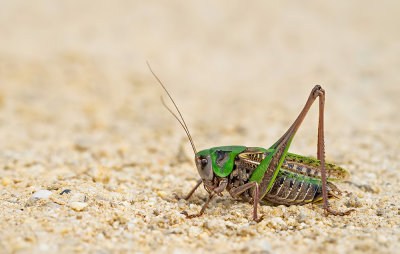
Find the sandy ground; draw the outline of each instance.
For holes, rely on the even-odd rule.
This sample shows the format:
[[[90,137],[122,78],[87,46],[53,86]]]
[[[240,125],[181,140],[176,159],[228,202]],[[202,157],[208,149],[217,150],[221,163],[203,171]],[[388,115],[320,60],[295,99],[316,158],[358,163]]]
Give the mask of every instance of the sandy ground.
[[[400,178],[399,174],[400,128],[400,64],[399,1],[342,1],[273,3],[232,1],[145,1],[41,1],[0,1],[0,253],[62,253],[79,252],[104,253],[400,253]],[[192,160],[193,154],[182,129],[161,105],[159,97],[163,93],[146,67],[147,59],[172,92],[186,119],[198,149],[224,145],[270,146],[288,127],[300,111],[312,87],[320,83],[326,90],[326,140],[327,158],[351,171],[352,181],[338,184],[344,195],[331,203],[337,210],[356,209],[351,215],[343,217],[323,216],[321,205],[259,207],[265,219],[258,224],[251,221],[251,205],[226,195],[215,199],[202,217],[187,221],[180,211],[198,212],[207,195],[203,187],[188,201],[176,200],[173,194],[184,195],[195,185],[198,175]],[[293,141],[292,152],[315,157],[318,106],[314,106]]]

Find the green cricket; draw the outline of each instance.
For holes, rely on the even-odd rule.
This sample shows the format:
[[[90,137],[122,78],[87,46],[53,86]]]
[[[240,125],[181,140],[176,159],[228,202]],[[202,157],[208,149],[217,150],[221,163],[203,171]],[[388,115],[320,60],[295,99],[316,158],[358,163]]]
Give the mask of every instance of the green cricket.
[[[341,216],[350,214],[354,209],[342,212],[331,209],[328,199],[335,197],[342,192],[335,186],[333,182],[349,179],[349,174],[346,170],[339,166],[325,161],[324,132],[324,117],[325,91],[318,84],[312,89],[304,107],[294,122],[278,141],[268,148],[239,146],[223,146],[197,151],[192,137],[182,115],[167,89],[148,64],[150,71],[167,94],[177,111],[177,115],[161,100],[163,104],[181,125],[186,133],[195,155],[195,162],[200,178],[195,187],[183,198],[187,201],[202,183],[209,195],[201,210],[196,214],[189,214],[185,211],[181,212],[188,218],[192,218],[202,216],[210,202],[216,195],[221,196],[226,189],[233,198],[239,198],[253,204],[253,220],[258,222],[262,220],[262,216],[258,217],[257,206],[260,201],[280,205],[303,205],[309,203],[318,203],[322,202],[325,215],[331,214]],[[299,127],[313,103],[318,98],[319,100],[319,119],[318,126],[317,159],[287,152]]]

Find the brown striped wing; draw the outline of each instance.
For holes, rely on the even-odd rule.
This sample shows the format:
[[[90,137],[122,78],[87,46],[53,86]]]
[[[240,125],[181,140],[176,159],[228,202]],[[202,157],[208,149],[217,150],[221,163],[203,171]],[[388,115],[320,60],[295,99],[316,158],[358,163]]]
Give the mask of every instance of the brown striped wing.
[[[281,168],[291,171],[295,173],[318,179],[321,179],[321,165],[319,160],[309,157],[299,155],[295,154],[287,153],[287,154]],[[327,176],[327,181],[341,181],[349,179],[350,175],[346,170],[339,166],[328,162],[326,162],[325,165]],[[245,161],[250,164],[259,165],[263,159],[265,159],[269,152],[259,151],[249,152],[245,152],[238,155],[240,159]]]
[[[313,158],[294,154],[288,153],[286,156],[284,161],[281,167],[282,168],[289,170],[293,172],[315,178],[321,179],[321,165],[320,160]],[[348,171],[337,165],[327,162],[326,161],[325,166],[327,178],[328,181],[341,181],[349,179],[350,175]]]

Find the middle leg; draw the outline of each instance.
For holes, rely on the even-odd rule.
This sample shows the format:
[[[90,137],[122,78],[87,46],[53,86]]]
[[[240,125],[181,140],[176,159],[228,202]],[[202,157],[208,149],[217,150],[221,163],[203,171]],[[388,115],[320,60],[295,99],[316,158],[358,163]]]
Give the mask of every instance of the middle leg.
[[[259,219],[258,216],[257,207],[258,207],[259,187],[258,183],[254,181],[252,181],[238,187],[232,188],[229,192],[232,197],[236,197],[241,194],[247,190],[252,188],[255,187],[253,194],[253,220],[257,222],[260,222],[263,218],[263,216],[262,215]]]

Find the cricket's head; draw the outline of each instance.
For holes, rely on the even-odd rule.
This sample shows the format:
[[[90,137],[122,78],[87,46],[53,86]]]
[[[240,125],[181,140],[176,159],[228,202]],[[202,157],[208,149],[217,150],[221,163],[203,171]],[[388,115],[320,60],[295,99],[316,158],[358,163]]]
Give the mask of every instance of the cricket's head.
[[[199,174],[203,181],[211,181],[214,177],[213,167],[213,163],[210,151],[210,149],[206,149],[208,150],[203,150],[199,152],[195,155],[195,163]]]
[[[205,181],[210,181],[214,178],[214,174],[220,177],[225,177],[229,175],[232,171],[234,167],[234,162],[235,158],[239,153],[243,152],[246,148],[245,146],[223,146],[221,147],[216,147],[200,151],[196,153],[195,160],[196,166],[199,174],[201,178]]]

